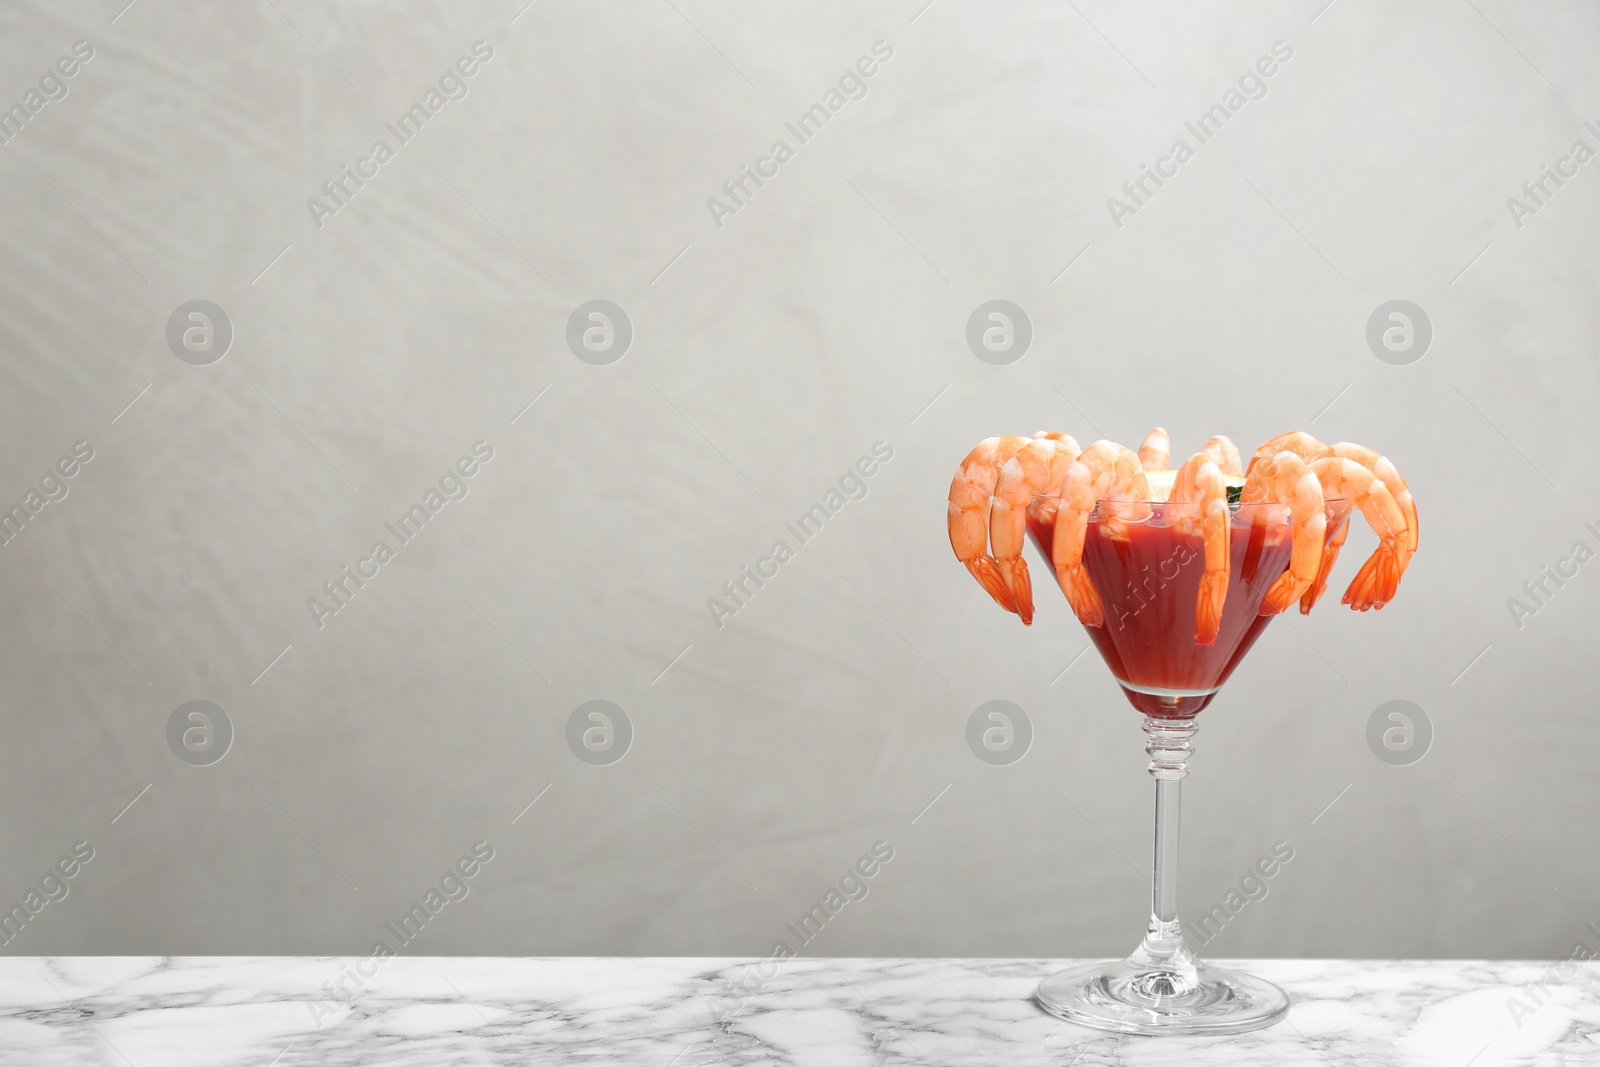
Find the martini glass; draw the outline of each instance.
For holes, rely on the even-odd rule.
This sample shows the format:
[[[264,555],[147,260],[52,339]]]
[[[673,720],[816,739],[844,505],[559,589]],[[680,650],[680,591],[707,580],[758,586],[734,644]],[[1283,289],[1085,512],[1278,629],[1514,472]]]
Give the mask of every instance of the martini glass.
[[[1288,506],[1275,503],[1231,504],[1229,587],[1216,640],[1209,647],[1196,644],[1195,604],[1205,559],[1201,536],[1178,529],[1179,520],[1196,516],[1196,504],[1100,501],[1089,520],[1083,562],[1103,602],[1105,624],[1085,629],[1132,705],[1143,714],[1149,773],[1157,780],[1151,915],[1143,943],[1125,960],[1082,964],[1050,976],[1038,987],[1037,1002],[1054,1015],[1097,1029],[1140,1034],[1230,1034],[1266,1028],[1288,1012],[1288,994],[1270,982],[1202,962],[1187,944],[1179,921],[1177,885],[1181,779],[1186,776],[1199,714],[1212,700],[1272,618],[1257,613],[1269,586],[1288,566],[1292,547]],[[1057,500],[1036,496],[1028,510],[1029,535],[1049,560]],[[1338,499],[1325,501],[1329,540],[1349,518],[1349,505]]]

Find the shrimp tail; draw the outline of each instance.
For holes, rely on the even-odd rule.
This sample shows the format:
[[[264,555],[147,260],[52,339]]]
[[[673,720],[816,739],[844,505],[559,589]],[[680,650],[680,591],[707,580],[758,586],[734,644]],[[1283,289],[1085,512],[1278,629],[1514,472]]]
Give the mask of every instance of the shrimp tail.
[[[1229,582],[1229,575],[1226,570],[1205,572],[1201,578],[1196,606],[1196,644],[1203,646],[1213,645],[1218,633]]]
[[[1080,563],[1057,572],[1058,582],[1081,623],[1086,626],[1101,627],[1104,623],[1104,615],[1101,601],[1086,568]]]
[[[1274,615],[1283,612],[1307,587],[1298,582],[1291,571],[1285,571],[1269,588],[1257,614],[1264,615]]]
[[[1365,562],[1345,592],[1342,602],[1359,611],[1382,608],[1395,596],[1400,579],[1399,547],[1384,541],[1375,552]]]
[[[965,562],[965,566],[997,603],[1006,610],[1015,614],[1018,610],[1017,603],[1003,576],[995,559],[987,555],[982,555]]]
[[[997,560],[997,568],[1014,599],[1015,609],[1024,625],[1031,625],[1034,613],[1030,573],[1025,559],[1019,556],[1011,559]]]

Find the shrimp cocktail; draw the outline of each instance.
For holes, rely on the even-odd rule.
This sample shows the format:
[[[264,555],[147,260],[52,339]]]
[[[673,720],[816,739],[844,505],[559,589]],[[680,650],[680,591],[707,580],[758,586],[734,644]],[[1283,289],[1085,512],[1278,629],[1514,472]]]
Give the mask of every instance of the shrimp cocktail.
[[[1300,430],[1264,442],[1245,466],[1233,441],[1217,436],[1173,470],[1167,433],[1157,427],[1137,451],[1103,439],[1084,449],[1062,432],[986,439],[969,452],[951,484],[948,509],[949,536],[957,557],[999,606],[1031,625],[1034,612],[1032,581],[1022,546],[1032,538],[1076,615],[1132,705],[1143,714],[1150,774],[1157,779],[1155,854],[1151,920],[1144,942],[1124,961],[1083,965],[1046,978],[1037,992],[1038,1004],[1056,1015],[1093,1027],[1129,1033],[1236,1033],[1271,1025],[1287,1012],[1288,996],[1269,982],[1199,962],[1185,942],[1177,915],[1177,853],[1180,781],[1187,774],[1198,712],[1209,704],[1273,616],[1296,604],[1307,614],[1322,596],[1356,511],[1378,536],[1378,546],[1356,573],[1342,599],[1353,610],[1380,609],[1393,598],[1418,543],[1416,504],[1394,464],[1372,449],[1346,443],[1327,445]]]

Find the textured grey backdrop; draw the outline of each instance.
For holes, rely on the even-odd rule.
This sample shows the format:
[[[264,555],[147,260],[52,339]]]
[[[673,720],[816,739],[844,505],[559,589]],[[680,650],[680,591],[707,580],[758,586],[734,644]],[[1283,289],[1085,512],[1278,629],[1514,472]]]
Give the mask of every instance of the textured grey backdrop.
[[[1203,721],[1185,809],[1183,901],[1191,920],[1221,901],[1280,840],[1294,857],[1205,949],[1220,955],[1551,956],[1599,915],[1594,637],[1600,570],[1569,555],[1595,531],[1597,199],[1600,95],[1596,5],[1470,0],[1205,3],[580,3],[8,4],[0,15],[0,104],[20,104],[1,150],[0,504],[39,507],[1,552],[0,901],[36,908],[4,952],[364,953],[481,840],[493,857],[440,897],[410,953],[763,953],[880,840],[893,856],[803,951],[816,954],[1113,955],[1132,947],[1146,918],[1150,798],[1138,722],[1053,589],[1031,631],[997,610],[950,556],[942,502],[953,466],[978,437],[1051,428],[1132,442],[1161,422],[1183,454],[1220,431],[1248,446],[1292,426],[1381,448],[1409,477],[1423,512],[1422,548],[1394,605],[1361,617],[1335,603],[1277,622]],[[1034,735],[1025,759],[997,767],[968,749],[968,716],[996,698],[1024,708]],[[1034,329],[1022,359],[995,366],[968,350],[967,317],[992,298],[1016,302]],[[1414,701],[1433,727],[1426,759],[1395,767],[1368,748],[1368,719],[1387,700]],[[1368,347],[1368,318],[1396,298],[1423,308],[1433,339],[1392,365]],[[620,306],[634,334],[620,362],[568,345],[569,317],[597,298]],[[877,444],[891,455],[808,544],[785,531]],[[168,345],[168,318],[193,299],[217,304],[233,330],[223,359],[197,319],[185,361]],[[795,552],[730,618],[707,605],[782,538]],[[589,700],[614,701],[632,727],[625,759],[597,766],[625,742],[622,719],[568,721]],[[384,526],[430,501],[440,508],[408,544]],[[341,606],[322,591],[348,565],[373,575]],[[194,699],[221,707],[234,736],[219,761],[224,722],[173,714]],[[69,881],[45,878],[79,840],[94,852]],[[1566,556],[1569,577],[1532,601],[1522,589]],[[94,456],[68,479],[46,477],[80,440]],[[820,102],[828,122],[804,141],[785,126]],[[426,123],[403,141],[387,127],[420,103]],[[1335,594],[1372,542],[1354,537]],[[1218,103],[1220,133],[1188,129]]]

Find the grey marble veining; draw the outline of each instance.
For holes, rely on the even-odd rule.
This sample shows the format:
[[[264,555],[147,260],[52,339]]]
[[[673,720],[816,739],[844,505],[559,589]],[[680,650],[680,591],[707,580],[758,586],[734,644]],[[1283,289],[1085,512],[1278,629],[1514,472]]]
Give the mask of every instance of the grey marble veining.
[[[695,1064],[1022,1064],[1135,1067],[1160,1064],[1395,1065],[1418,1067],[1600,1064],[1600,964],[1581,964],[1565,979],[1541,962],[1260,960],[1239,964],[1288,988],[1295,1003],[1287,1021],[1267,1030],[1233,1037],[1165,1039],[1104,1035],[1048,1017],[1029,999],[1038,980],[1062,963],[1036,960],[794,959],[777,968],[752,960],[705,959],[309,958],[105,958],[12,958],[0,963],[0,1063],[34,1065],[338,1065],[619,1064],[688,1067]]]

